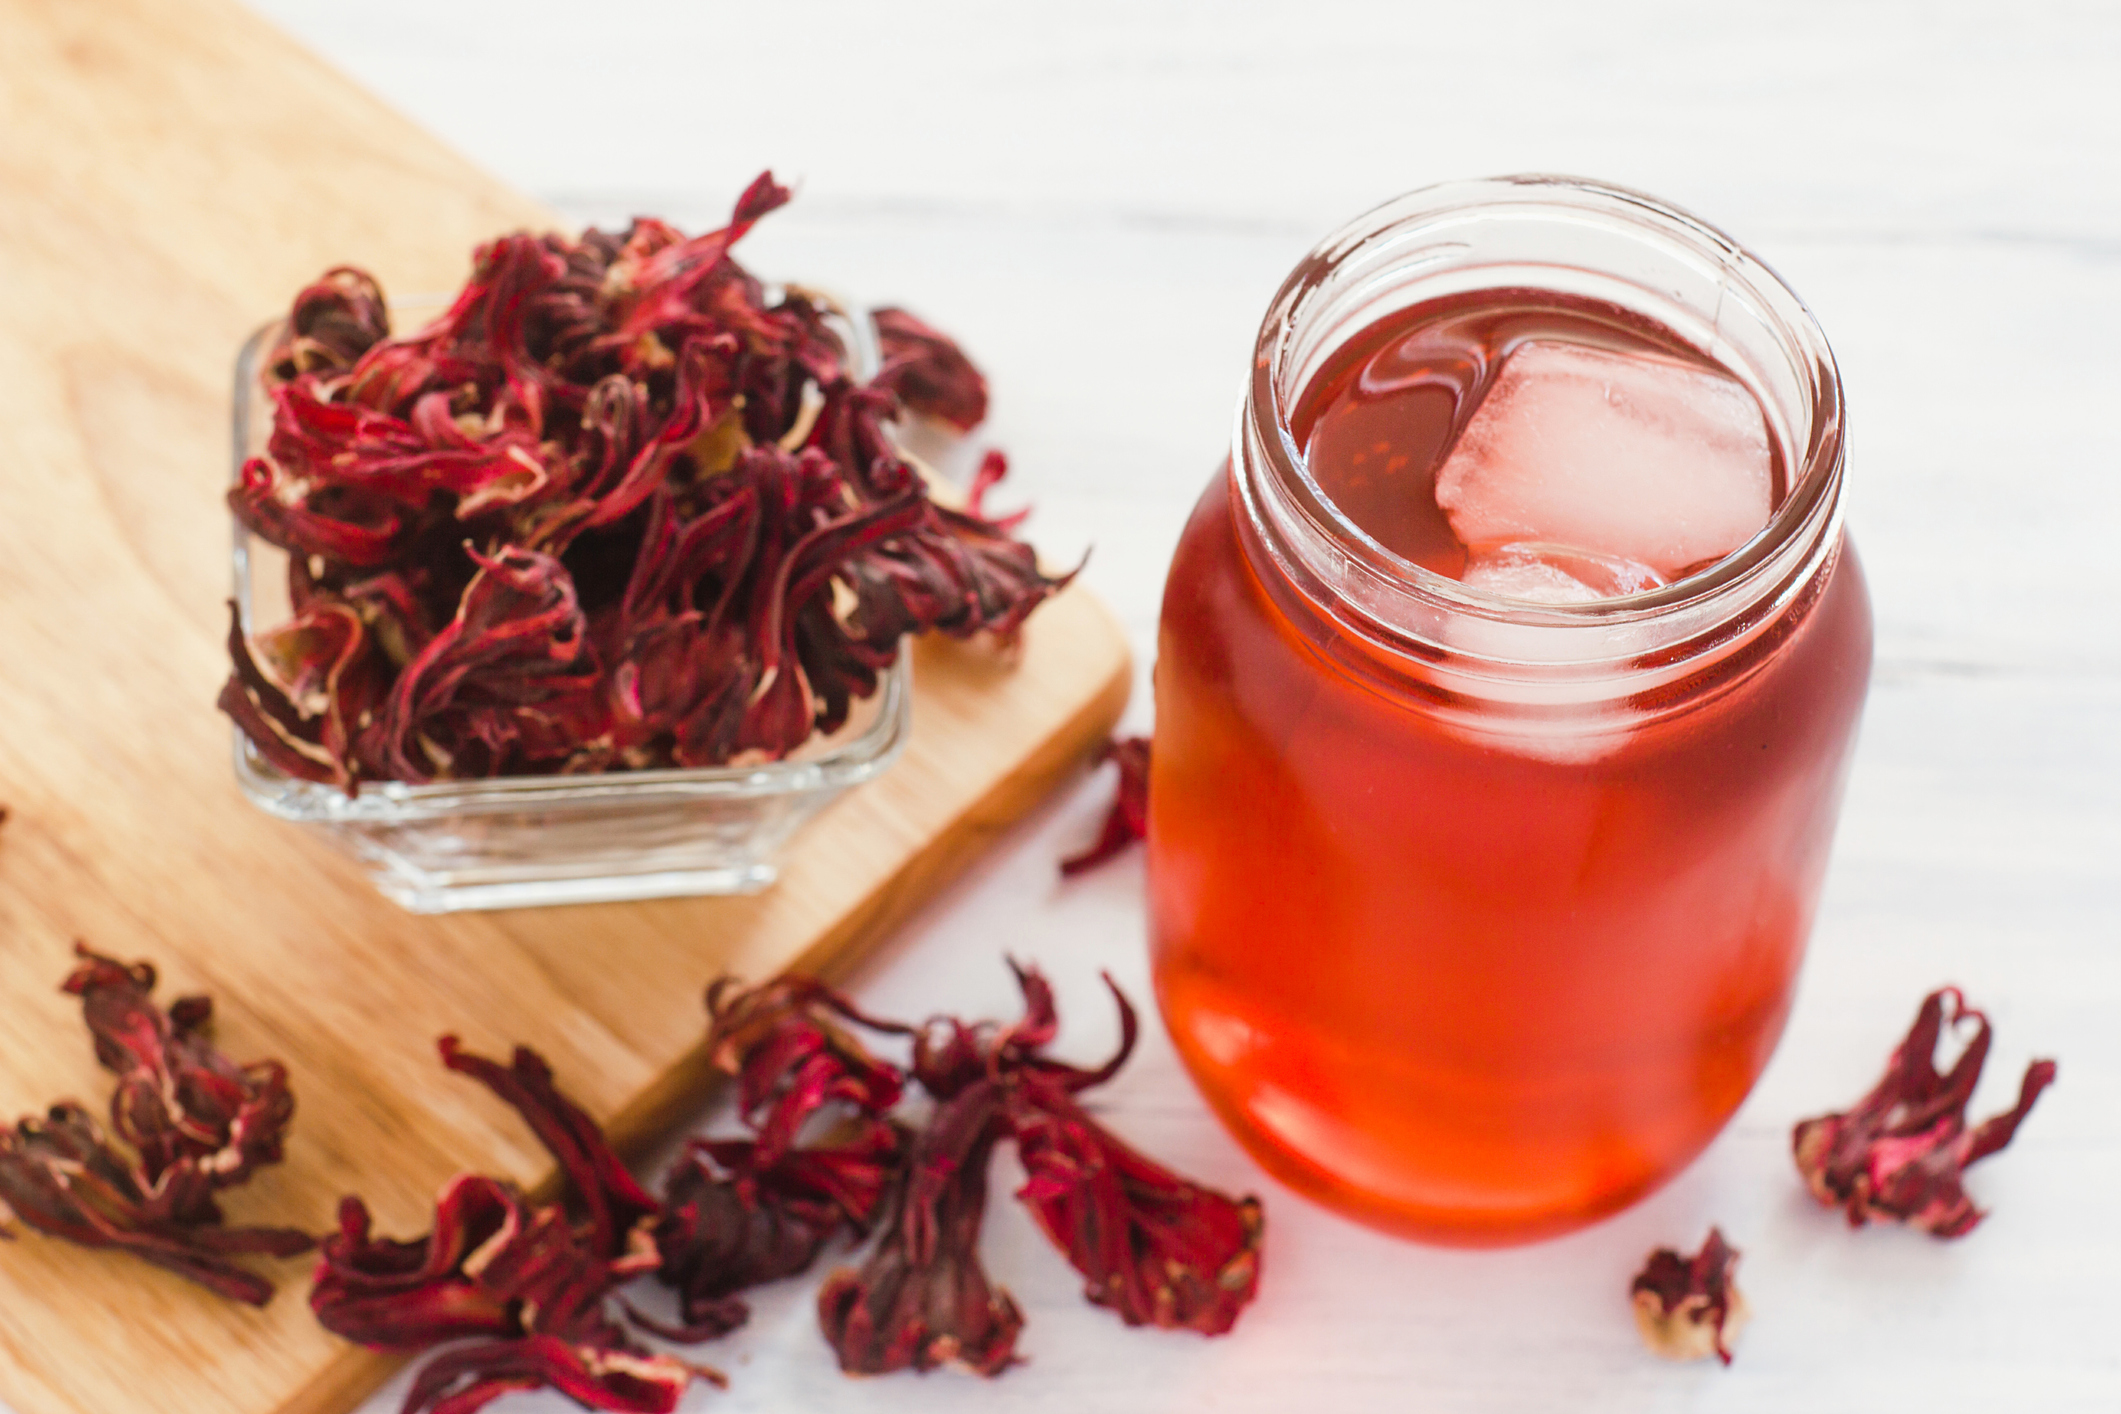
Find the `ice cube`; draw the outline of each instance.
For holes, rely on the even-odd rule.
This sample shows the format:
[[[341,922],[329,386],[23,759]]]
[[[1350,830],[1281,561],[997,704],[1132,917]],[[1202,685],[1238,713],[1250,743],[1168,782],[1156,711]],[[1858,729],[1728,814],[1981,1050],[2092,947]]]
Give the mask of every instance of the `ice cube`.
[[[1543,603],[1590,602],[1651,590],[1668,581],[1646,566],[1612,556],[1594,554],[1570,547],[1530,542],[1512,542],[1470,554],[1461,582],[1497,594]]]
[[[1475,555],[1526,540],[1587,551],[1648,567],[1667,580],[1739,548],[1765,524],[1770,513],[1772,465],[1763,414],[1750,392],[1733,378],[1669,358],[1546,340],[1530,340],[1509,354],[1438,472],[1435,497],[1456,535]]]
[[[1569,603],[1594,602],[1603,597],[1597,590],[1548,561],[1535,557],[1504,553],[1470,557],[1461,581],[1467,585],[1500,595],[1541,603]]]

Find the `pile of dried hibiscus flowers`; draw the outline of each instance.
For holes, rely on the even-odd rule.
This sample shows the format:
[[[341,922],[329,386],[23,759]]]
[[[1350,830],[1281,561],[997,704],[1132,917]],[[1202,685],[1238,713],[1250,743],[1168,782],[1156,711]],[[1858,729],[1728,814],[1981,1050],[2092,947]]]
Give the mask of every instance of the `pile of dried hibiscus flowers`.
[[[954,1364],[991,1376],[1012,1364],[1023,1315],[982,1268],[977,1251],[991,1153],[1013,1140],[1027,1177],[1016,1196],[1086,1280],[1085,1296],[1131,1323],[1224,1333],[1256,1290],[1263,1221],[1255,1199],[1236,1200],[1177,1177],[1102,1130],[1075,1097],[1114,1075],[1133,1048],[1136,1016],[1117,988],[1124,1040],[1105,1065],[1080,1069],[1044,1054],[1059,1028],[1051,988],[1035,969],[1018,969],[1025,1014],[1009,1026],[937,1017],[918,1027],[869,1017],[821,983],[792,977],[747,990],[725,980],[709,991],[712,1063],[736,1080],[737,1111],[749,1137],[693,1141],[656,1199],[631,1178],[591,1120],[556,1089],[545,1062],[521,1048],[507,1067],[441,1042],[444,1063],[481,1081],[519,1111],[558,1161],[573,1191],[569,1205],[536,1203],[502,1180],[460,1175],[439,1195],[432,1232],[412,1242],[377,1237],[358,1197],[342,1204],[339,1233],[325,1240],[311,1303],[325,1327],[374,1348],[412,1353],[471,1337],[433,1355],[417,1372],[405,1410],[464,1414],[509,1391],[551,1387],[596,1410],[669,1411],[694,1379],[721,1382],[717,1372],[643,1347],[634,1328],[686,1343],[717,1337],[745,1321],[744,1289],[805,1271],[836,1236],[877,1237],[862,1265],[830,1275],[818,1297],[819,1320],[843,1370],[861,1375]],[[680,1322],[661,1324],[614,1300],[620,1286],[651,1273],[678,1293]],[[857,1032],[904,1039],[911,1053],[904,1067],[873,1054]],[[905,1100],[909,1080],[927,1100],[918,1123]]]
[[[145,961],[128,966],[76,943],[79,961],[62,988],[80,998],[99,1062],[119,1078],[108,1109],[117,1143],[83,1105],[65,1100],[0,1132],[0,1220],[12,1216],[45,1233],[83,1246],[121,1250],[190,1279],[230,1299],[262,1306],[274,1291],[269,1281],[234,1259],[248,1255],[292,1256],[316,1246],[309,1233],[286,1228],[228,1226],[215,1195],[247,1181],[258,1168],[278,1163],[295,1104],[284,1067],[272,1060],[237,1065],[210,1044],[212,1004],[204,995],[180,998],[166,1011],[151,1000],[157,971]]]
[[[771,292],[731,258],[730,246],[790,195],[764,174],[742,195],[727,228],[689,239],[661,221],[639,220],[623,233],[502,237],[478,250],[472,277],[446,314],[414,335],[392,339],[381,289],[360,270],[336,269],[302,292],[265,364],[274,417],[265,454],[249,460],[228,500],[243,526],[290,555],[291,619],[248,640],[236,623],[221,704],[270,763],[294,777],[336,784],[714,765],[780,756],[844,723],[912,631],[1009,636],[1058,585],[1006,521],[938,505],[888,432],[903,407],[968,430],[985,416],[985,382],[950,340],[900,310],[876,312],[882,367],[857,383],[827,301],[795,288]],[[997,480],[1005,464],[991,453],[978,486]]]

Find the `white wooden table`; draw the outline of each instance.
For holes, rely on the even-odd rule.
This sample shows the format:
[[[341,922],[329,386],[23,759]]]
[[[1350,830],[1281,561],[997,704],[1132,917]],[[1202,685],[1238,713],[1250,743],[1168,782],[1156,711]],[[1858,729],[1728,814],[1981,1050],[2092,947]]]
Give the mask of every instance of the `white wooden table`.
[[[1079,1298],[1079,1282],[996,1185],[986,1257],[1026,1310],[1025,1366],[993,1384],[953,1374],[845,1381],[815,1332],[808,1281],[760,1296],[749,1328],[700,1354],[728,1369],[733,1387],[687,1401],[701,1411],[1618,1410],[2121,1410],[2121,507],[2121,9],[2103,5],[1573,3],[1454,6],[1086,0],[1042,12],[974,0],[788,5],[254,0],[264,11],[500,175],[584,222],[650,212],[708,227],[760,167],[800,181],[799,199],[746,242],[751,267],[907,304],[963,339],[996,390],[989,437],[1015,460],[1004,503],[1035,502],[1034,538],[1061,559],[1095,543],[1087,577],[1130,625],[1142,666],[1141,729],[1163,569],[1186,511],[1222,455],[1255,323],[1287,267],[1323,232],[1394,193],[1440,179],[1523,170],[1581,172],[1640,187],[1701,213],[1750,243],[1811,302],[1841,358],[1852,414],[1850,516],[1876,595],[1878,666],[1822,916],[1783,1048],[1730,1130],[1691,1171],[1638,1207],[1577,1237],[1495,1254],[1431,1250],[1382,1238],[1323,1213],[1264,1178],[1205,1114],[1158,1031],[1102,1101],[1111,1125],[1183,1171],[1265,1197],[1270,1224],[1261,1297],[1230,1340],[1126,1330]],[[1802,1195],[1786,1154],[1789,1124],[1866,1089],[1926,989],[1954,979],[1994,1015],[1999,1042],[1976,1112],[2006,1105],[2031,1054],[2059,1056],[2061,1077],[2010,1150],[1973,1171],[1970,1188],[1995,1215],[1964,1242],[1845,1227]],[[916,922],[859,981],[862,1000],[888,1013],[1010,1011],[1004,950],[1037,960],[1061,983],[1068,1048],[1095,1055],[1114,1032],[1094,977],[1104,967],[1147,1002],[1139,854],[1063,887],[1053,861],[1092,834],[1111,787],[1099,777],[1052,804]],[[1655,1362],[1635,1342],[1624,1286],[1650,1246],[1696,1242],[1714,1221],[1738,1243],[1755,1318],[1732,1369]],[[527,1414],[573,1407],[549,1394],[506,1404]],[[394,1411],[402,1382],[366,1408]]]

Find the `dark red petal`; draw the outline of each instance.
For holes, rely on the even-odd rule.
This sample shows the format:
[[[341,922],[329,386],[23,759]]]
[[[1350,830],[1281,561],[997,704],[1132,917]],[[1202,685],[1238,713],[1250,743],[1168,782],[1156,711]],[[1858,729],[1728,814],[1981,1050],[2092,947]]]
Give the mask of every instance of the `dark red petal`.
[[[1944,1238],[1963,1236],[1984,1216],[1961,1186],[1964,1167],[2006,1145],[2040,1094],[2055,1077],[2054,1061],[2035,1062],[2028,1070],[2015,1108],[1969,1131],[1965,1111],[1989,1051],[1992,1033],[1986,1016],[1967,1006],[1956,988],[1943,988],[1926,997],[1907,1036],[1893,1052],[1882,1080],[1850,1110],[1800,1121],[1792,1131],[1793,1152],[1802,1178],[1823,1205],[1844,1208],[1852,1226],[1875,1219],[1900,1222]],[[1977,1029],[1949,1073],[1936,1071],[1933,1054],[1947,1024],[1970,1020]]]
[[[1015,1361],[1014,1344],[1024,1318],[1006,1291],[991,1284],[978,1258],[978,1232],[985,1205],[988,1161],[1003,1128],[1000,1091],[994,1082],[980,1082],[940,1106],[911,1149],[906,1180],[884,1220],[878,1242],[862,1268],[833,1273],[818,1294],[820,1324],[844,1371],[851,1374],[876,1374],[909,1367],[923,1371],[952,1363],[982,1375],[996,1375]]]
[[[522,1241],[531,1217],[515,1191],[494,1179],[460,1174],[438,1196],[433,1231],[413,1242],[371,1237],[369,1212],[359,1198],[349,1197],[340,1204],[340,1231],[323,1242],[309,1300],[320,1323],[328,1330],[374,1349],[411,1351],[463,1335],[516,1333],[517,1292],[505,1286],[482,1283],[463,1269],[471,1255]]]
[[[1008,1118],[1027,1177],[1018,1194],[1048,1236],[1086,1278],[1085,1297],[1117,1312],[1127,1324],[1189,1329],[1212,1335],[1227,1332],[1256,1292],[1264,1220],[1256,1198],[1235,1199],[1187,1181],[1142,1156],[1096,1125],[1060,1084],[1048,1077],[1028,1076],[1012,1092]]]
[[[1001,515],[989,515],[985,508],[985,494],[1007,476],[1008,464],[1006,456],[998,450],[989,450],[984,455],[967,492],[967,513],[973,517],[1006,532],[1014,533],[1031,513],[1025,509]]]
[[[672,1414],[689,1384],[698,1378],[717,1385],[725,1383],[719,1372],[632,1348],[573,1343],[552,1335],[533,1335],[519,1339],[485,1342],[446,1351],[429,1360],[416,1375],[400,1414],[470,1414],[504,1394],[546,1388],[555,1389],[586,1409],[634,1414]]]
[[[660,1214],[660,1205],[630,1174],[594,1121],[556,1088],[549,1064],[532,1048],[516,1046],[509,1068],[463,1049],[455,1036],[443,1036],[437,1046],[448,1068],[474,1077],[514,1108],[527,1122],[591,1210],[592,1242],[606,1261],[618,1259],[627,1246],[627,1235],[642,1221]]]
[[[211,1184],[184,1158],[165,1170],[159,1187],[150,1193],[141,1174],[108,1144],[93,1117],[77,1105],[56,1104],[43,1119],[30,1118],[0,1132],[0,1216],[10,1214],[47,1235],[88,1247],[119,1249],[234,1300],[263,1306],[273,1292],[272,1283],[226,1259],[245,1254],[294,1255],[315,1246],[309,1235],[289,1229],[224,1227],[211,1200]]]
[[[882,367],[871,383],[892,390],[911,411],[946,422],[964,433],[986,417],[988,396],[984,377],[952,340],[903,309],[886,307],[871,311],[882,353]]]
[[[1694,1359],[1713,1354],[1726,1366],[1733,1360],[1730,1346],[1745,1318],[1745,1305],[1732,1279],[1739,1252],[1713,1226],[1700,1252],[1690,1258],[1668,1247],[1655,1250],[1631,1284],[1630,1291],[1639,1330],[1654,1353],[1673,1359]]]
[[[1151,741],[1148,737],[1116,738],[1105,746],[1101,759],[1113,760],[1119,769],[1115,801],[1108,812],[1098,839],[1085,851],[1060,862],[1062,876],[1072,876],[1114,857],[1130,844],[1146,837]]]

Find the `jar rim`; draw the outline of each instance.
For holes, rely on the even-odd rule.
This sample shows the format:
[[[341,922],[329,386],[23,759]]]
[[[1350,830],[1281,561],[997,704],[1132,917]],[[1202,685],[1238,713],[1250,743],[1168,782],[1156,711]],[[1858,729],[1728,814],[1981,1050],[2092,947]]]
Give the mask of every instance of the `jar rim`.
[[[1329,234],[1300,261],[1277,292],[1261,324],[1235,440],[1239,487],[1250,517],[1283,568],[1339,618],[1352,609],[1370,634],[1476,659],[1545,663],[1614,661],[1672,645],[1732,619],[1816,568],[1838,538],[1844,449],[1842,392],[1837,364],[1816,319],[1787,283],[1735,239],[1704,220],[1644,193],[1588,179],[1539,173],[1429,185],[1386,202]],[[1466,237],[1499,220],[1522,232],[1541,222],[1664,261],[1678,288],[1652,288],[1635,274],[1554,261],[1552,268],[1613,280],[1658,309],[1646,310],[1761,394],[1763,376],[1775,378],[1779,406],[1762,408],[1783,419],[1790,487],[1763,527],[1744,546],[1694,574],[1641,593],[1585,602],[1541,603],[1464,584],[1400,557],[1358,527],[1314,480],[1291,427],[1291,412],[1309,383],[1297,380],[1299,345],[1340,302],[1406,294],[1444,275],[1476,290],[1483,259]],[[1437,624],[1445,617],[1495,626],[1479,644],[1438,641]],[[1750,367],[1764,348],[1774,369]],[[1677,301],[1692,297],[1691,319]]]

